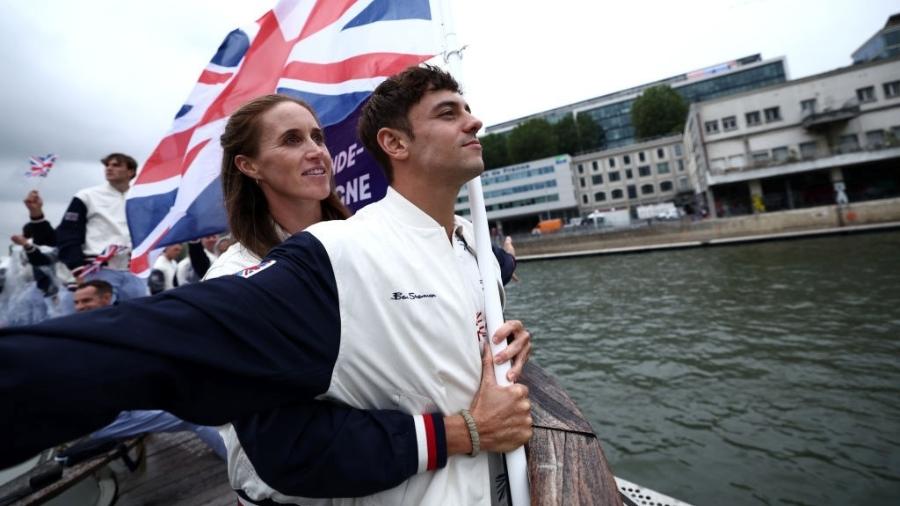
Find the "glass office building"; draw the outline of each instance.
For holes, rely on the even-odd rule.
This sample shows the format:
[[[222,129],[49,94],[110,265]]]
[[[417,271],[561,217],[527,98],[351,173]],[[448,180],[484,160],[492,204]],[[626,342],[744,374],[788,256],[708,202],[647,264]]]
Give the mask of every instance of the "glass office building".
[[[561,107],[487,128],[486,133],[499,133],[508,131],[526,120],[540,117],[554,123],[569,114],[589,114],[605,132],[605,145],[599,149],[610,149],[629,145],[635,142],[634,129],[631,123],[631,107],[635,100],[645,89],[660,85],[668,85],[681,94],[689,103],[707,100],[785,82],[787,77],[783,58],[763,61],[758,54],[706,68]]]

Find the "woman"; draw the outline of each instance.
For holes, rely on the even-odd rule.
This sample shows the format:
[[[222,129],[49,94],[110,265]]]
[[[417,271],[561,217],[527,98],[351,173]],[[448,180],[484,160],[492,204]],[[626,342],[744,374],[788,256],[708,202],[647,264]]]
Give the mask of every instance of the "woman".
[[[217,259],[207,273],[205,279],[236,273],[259,263],[268,251],[288,237],[322,220],[345,219],[350,215],[334,192],[332,160],[325,144],[324,132],[313,110],[305,102],[281,95],[268,95],[249,102],[232,114],[221,138],[223,150],[222,173],[223,194],[232,235],[237,242]],[[229,453],[229,474],[232,485],[245,501],[259,501],[284,494],[319,496],[360,496],[392,487],[416,473],[416,466],[405,466],[399,427],[408,426],[411,417],[398,412],[358,410],[323,402],[284,407],[235,422],[238,426],[254,428],[261,437],[249,439],[243,433],[240,442],[234,426],[228,425],[222,431]],[[294,448],[279,437],[266,435],[266,431],[292,423],[299,427],[308,427],[309,419],[332,421],[329,441],[315,440],[294,438]],[[515,321],[521,331],[509,350],[513,357],[515,374],[520,375],[530,349],[530,335]],[[314,475],[361,476],[356,483],[346,483],[339,491],[316,487]],[[378,452],[384,464],[382,469],[355,470],[353,462],[360,452]],[[353,454],[342,453],[335,442],[355,438],[359,441]],[[303,470],[284,482],[284,468]],[[448,453],[465,453],[453,449],[448,428]]]

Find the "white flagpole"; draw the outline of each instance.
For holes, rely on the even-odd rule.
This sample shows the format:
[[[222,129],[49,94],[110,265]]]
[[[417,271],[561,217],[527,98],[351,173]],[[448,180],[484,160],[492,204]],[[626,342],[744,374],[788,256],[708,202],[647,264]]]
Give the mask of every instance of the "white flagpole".
[[[494,282],[499,276],[495,267],[494,256],[491,246],[480,175],[467,183],[467,188],[476,244],[476,256],[481,277],[483,281],[486,326],[489,339],[504,322],[498,287]],[[530,505],[530,489],[528,479],[528,470],[524,446],[505,454],[510,490],[510,503],[514,506]],[[448,0],[441,0],[441,17],[444,51],[443,57],[452,75],[463,88],[462,53],[463,47],[459,45]],[[507,363],[494,366],[497,383],[502,386],[510,384],[506,375],[511,366]],[[506,341],[496,345],[491,342],[491,352],[495,355],[506,347]]]

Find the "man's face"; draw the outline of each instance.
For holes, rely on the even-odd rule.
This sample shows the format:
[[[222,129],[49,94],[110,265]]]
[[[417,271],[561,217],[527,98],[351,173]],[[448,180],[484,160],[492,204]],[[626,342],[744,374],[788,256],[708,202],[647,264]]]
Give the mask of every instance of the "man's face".
[[[205,249],[210,252],[215,253],[215,246],[218,240],[218,235],[209,235],[211,236],[206,236],[201,239],[201,243],[204,248]]]
[[[108,306],[111,302],[111,294],[101,295],[95,286],[87,286],[75,291],[74,296],[74,303],[76,312],[82,312],[96,309]]]
[[[435,183],[445,182],[452,185],[459,186],[483,172],[482,147],[476,136],[483,123],[472,115],[466,102],[460,94],[447,90],[439,90],[426,93],[421,100],[410,109],[408,117],[414,138],[409,141],[409,158],[414,168],[427,176],[429,180]]]
[[[124,162],[116,158],[110,158],[105,165],[105,179],[111,184],[125,183],[129,182],[133,175],[133,171],[129,170]]]

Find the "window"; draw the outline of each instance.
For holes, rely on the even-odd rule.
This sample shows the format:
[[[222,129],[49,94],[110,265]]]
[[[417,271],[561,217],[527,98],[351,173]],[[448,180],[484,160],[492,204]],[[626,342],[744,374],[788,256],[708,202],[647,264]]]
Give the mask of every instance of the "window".
[[[586,205],[588,204],[588,195],[584,194],[582,196],[582,203]]]
[[[816,157],[817,151],[817,144],[814,140],[809,142],[804,142],[799,145],[800,149],[801,159],[812,159]]]
[[[597,202],[601,202],[606,200],[606,196],[605,192],[600,191],[602,192],[596,192],[594,195],[594,201]]]
[[[801,108],[801,112],[803,116],[807,116],[816,113],[816,98],[804,100],[800,102]]]
[[[650,176],[651,174],[651,167],[649,166],[640,166],[639,168],[638,166],[639,176],[644,177]]]
[[[870,86],[862,88],[856,90],[856,94],[858,99],[860,103],[874,102],[876,100],[874,90],[874,86]]]
[[[611,191],[611,198],[614,199],[621,199],[624,197],[624,193],[622,189],[616,189]]]
[[[710,161],[710,168],[716,172],[720,172],[724,170],[727,166],[727,162],[726,158],[722,157],[712,158]]]
[[[683,172],[685,168],[684,167],[684,160],[682,159],[678,159],[677,162],[677,168],[678,172]]]
[[[610,182],[617,181],[621,179],[620,173],[618,171],[608,172],[608,177]]]
[[[883,83],[883,89],[885,98],[895,98],[900,96],[900,81],[891,81],[893,82]]]
[[[706,133],[710,134],[714,134],[719,132],[718,120],[714,120],[710,121],[706,121],[704,124]]]
[[[597,185],[602,184],[603,182],[602,174],[597,174],[592,176],[592,184]]]
[[[768,123],[782,120],[780,113],[780,107],[773,107],[764,109],[765,120]]]
[[[745,162],[745,158],[743,154],[736,155],[732,155],[728,157],[727,163],[729,167],[738,168],[738,169],[742,168],[746,166]]]
[[[637,198],[637,193],[636,186],[634,185],[628,185],[627,188],[628,199],[633,199]]]
[[[657,173],[660,174],[666,174],[670,173],[670,170],[668,162],[657,163]]]
[[[623,164],[626,165],[630,165],[631,163],[630,155],[624,155],[623,158]]]
[[[756,126],[761,124],[761,119],[759,111],[753,111],[745,114],[747,126]]]
[[[628,179],[632,179],[633,177],[633,170],[631,169],[626,169],[625,171],[627,180]]]
[[[866,132],[866,146],[870,148],[881,148],[884,144],[884,130],[875,130]]]
[[[650,184],[645,184],[641,186],[641,193],[645,195],[649,194],[653,194],[655,190],[654,185]]]
[[[894,140],[892,145],[896,145],[899,140],[900,142],[900,126],[892,126],[890,132]]]
[[[578,172],[579,174],[583,174],[584,173],[584,169],[582,164],[578,164]]]
[[[674,151],[676,156],[683,156],[683,149],[681,144],[680,143],[674,145]]]
[[[772,153],[772,157],[775,162],[784,162],[788,160],[789,156],[789,152],[787,147],[776,147],[778,148],[773,148]]]
[[[610,168],[614,168],[616,167],[616,163],[615,158],[609,158],[608,160],[608,164]]]
[[[644,162],[645,160],[645,154],[642,150],[642,152],[639,152],[639,162]]]
[[[839,143],[838,151],[841,153],[854,152],[859,150],[859,143],[858,138],[856,134],[849,134],[847,135],[843,135],[839,137]]]
[[[660,191],[663,192],[668,192],[673,191],[673,183],[670,181],[664,181],[660,183]]]
[[[752,158],[755,163],[767,163],[769,160],[769,152],[766,150],[762,151],[756,151],[752,153]]]
[[[598,163],[599,162],[595,160],[593,161],[592,162],[592,169],[595,173],[599,168]]]
[[[665,157],[665,150],[662,148],[658,148],[657,151],[657,159],[664,159]]]
[[[731,131],[737,129],[737,121],[735,116],[731,116],[722,118],[722,127],[724,131]]]
[[[586,186],[586,182],[584,177],[580,178],[580,187],[583,188]]]
[[[678,178],[678,186],[680,191],[688,190],[690,187],[688,177],[684,176]]]

